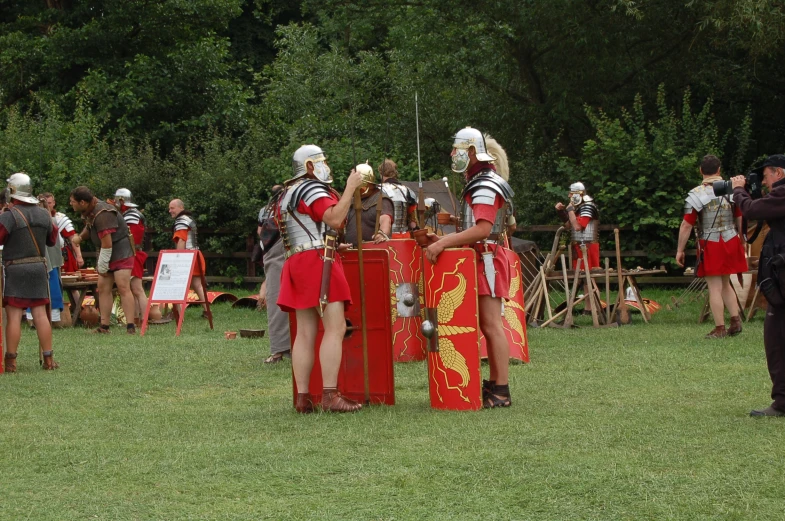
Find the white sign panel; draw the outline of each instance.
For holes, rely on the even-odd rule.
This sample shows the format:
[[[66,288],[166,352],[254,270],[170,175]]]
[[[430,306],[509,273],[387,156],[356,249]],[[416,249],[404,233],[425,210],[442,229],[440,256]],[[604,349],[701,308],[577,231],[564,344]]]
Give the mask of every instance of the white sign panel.
[[[150,297],[150,301],[167,302],[185,301],[189,287],[191,271],[195,256],[197,252],[192,250],[184,250],[176,252],[160,252],[159,268],[155,275],[153,291]]]

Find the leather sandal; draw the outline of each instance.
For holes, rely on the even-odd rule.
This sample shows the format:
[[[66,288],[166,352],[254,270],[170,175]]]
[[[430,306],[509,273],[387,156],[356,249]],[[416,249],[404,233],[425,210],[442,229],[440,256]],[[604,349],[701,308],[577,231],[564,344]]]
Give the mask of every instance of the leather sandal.
[[[495,385],[493,389],[483,401],[483,408],[487,409],[501,407],[511,407],[511,397],[509,391],[504,392],[500,392]]]
[[[96,334],[110,334],[110,329],[108,326],[104,328],[103,326],[100,326],[95,329],[91,331],[91,333]]]
[[[322,400],[322,408],[323,412],[335,412],[339,413],[350,412],[354,412],[358,411],[362,408],[361,404],[345,397],[336,389],[324,389]]]
[[[707,334],[704,338],[709,339],[717,339],[724,338],[728,336],[728,332],[723,324],[722,326],[716,326],[712,331]]]
[[[43,357],[43,362],[42,366],[43,370],[53,370],[59,368],[59,364],[53,360],[53,351],[51,350],[49,351],[45,351],[42,353]]]
[[[303,414],[314,413],[314,406],[312,398],[309,393],[298,393],[296,398],[295,407],[296,412]]]
[[[6,352],[4,356],[4,372],[9,373],[16,373],[17,369],[16,363],[17,353],[10,353]]]
[[[730,317],[730,326],[727,332],[728,336],[736,336],[742,332],[742,322],[740,316]]]
[[[264,361],[265,364],[274,364],[282,361],[286,358],[291,359],[290,351],[286,351],[272,354],[267,358]]]
[[[490,380],[482,380],[482,401],[485,402],[488,398],[492,391],[496,381]]]

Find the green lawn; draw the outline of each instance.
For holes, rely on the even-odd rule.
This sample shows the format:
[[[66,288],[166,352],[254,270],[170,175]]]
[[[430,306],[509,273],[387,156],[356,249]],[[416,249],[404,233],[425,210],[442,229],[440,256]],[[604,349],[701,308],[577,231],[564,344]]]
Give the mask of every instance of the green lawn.
[[[4,406],[0,426],[4,439],[0,456],[0,520],[88,520],[417,519],[632,519],[785,519],[785,420],[748,418],[749,409],[768,405],[770,388],[762,344],[762,313],[735,339],[703,341],[711,325],[696,325],[697,304],[655,316],[653,325],[644,325],[636,314],[634,325],[617,329],[529,330],[532,364],[511,367],[512,409],[467,413],[436,412],[429,410],[425,364],[396,365],[396,407],[373,407],[354,415],[296,415],[291,405],[291,375],[289,362],[270,367],[261,364],[269,349],[266,340],[224,340],[223,330],[264,326],[264,314],[215,305],[216,330],[211,333],[196,309],[189,309],[181,338],[174,338],[174,324],[153,327],[145,337],[128,337],[117,327],[111,336],[92,336],[82,329],[55,331],[55,350],[61,369],[50,374],[39,370],[34,332],[24,330],[16,375],[0,375]],[[647,296],[667,301],[665,293],[650,292]]]

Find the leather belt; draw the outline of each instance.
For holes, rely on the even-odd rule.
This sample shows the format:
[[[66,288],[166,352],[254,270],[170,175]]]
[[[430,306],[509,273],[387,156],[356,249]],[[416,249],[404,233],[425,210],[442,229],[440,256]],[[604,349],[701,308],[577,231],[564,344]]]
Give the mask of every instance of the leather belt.
[[[296,245],[291,248],[287,248],[284,252],[284,258],[287,259],[293,255],[306,251],[322,248],[326,245],[323,240],[316,240],[314,241],[310,241]]]
[[[4,265],[7,266],[24,264],[41,263],[45,263],[46,259],[43,257],[27,257],[25,258],[15,259],[4,262]]]

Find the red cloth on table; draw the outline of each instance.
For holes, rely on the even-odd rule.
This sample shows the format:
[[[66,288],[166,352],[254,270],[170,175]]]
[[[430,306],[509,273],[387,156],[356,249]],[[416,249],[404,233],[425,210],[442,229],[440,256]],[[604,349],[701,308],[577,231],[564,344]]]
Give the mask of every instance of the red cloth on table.
[[[738,234],[726,243],[719,233],[719,241],[706,241],[701,238],[698,242],[698,254],[700,260],[696,275],[698,277],[728,275],[747,272],[748,268],[744,247],[741,238]],[[684,220],[693,226],[696,222],[699,216],[697,211],[693,209],[690,213],[684,215]],[[740,209],[734,206],[734,217],[741,216]]]
[[[502,298],[509,300],[510,279],[511,267],[507,257],[502,251],[496,252],[496,245],[488,244],[487,251],[494,251],[493,264],[495,273],[495,294],[497,298]],[[472,205],[470,195],[466,195],[466,200],[470,205],[476,222],[483,220],[493,223],[496,217],[497,211],[504,205],[505,201],[501,196],[497,195],[493,205],[477,204]],[[470,246],[477,252],[478,296],[492,296],[490,286],[486,277],[482,254],[487,248],[479,243]]]
[[[309,309],[319,305],[319,294],[321,287],[322,270],[324,263],[322,259],[323,248],[297,253],[285,260],[281,276],[280,290],[277,303],[283,312],[292,312],[298,309]],[[332,265],[328,302],[334,302],[343,301],[346,310],[352,303],[350,290],[339,255],[336,255]],[[310,207],[301,201],[297,208],[298,212],[309,215],[315,222],[321,222],[324,214],[328,209],[338,203],[338,198],[333,195],[315,200]]]

